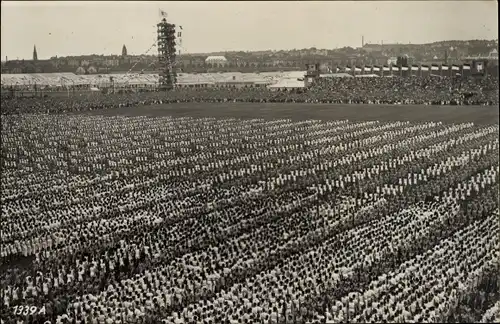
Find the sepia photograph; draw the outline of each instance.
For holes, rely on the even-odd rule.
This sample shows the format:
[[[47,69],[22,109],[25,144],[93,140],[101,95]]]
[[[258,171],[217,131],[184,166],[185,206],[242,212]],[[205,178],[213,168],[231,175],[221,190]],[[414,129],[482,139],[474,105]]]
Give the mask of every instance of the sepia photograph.
[[[493,0],[469,1],[1,1],[0,301],[0,324],[316,324],[339,323],[500,323],[500,282],[498,2]]]

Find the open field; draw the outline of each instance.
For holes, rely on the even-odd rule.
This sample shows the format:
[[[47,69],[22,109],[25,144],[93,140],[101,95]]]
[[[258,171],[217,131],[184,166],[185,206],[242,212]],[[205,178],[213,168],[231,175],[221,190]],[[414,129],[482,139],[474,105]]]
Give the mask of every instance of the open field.
[[[346,119],[354,121],[370,120],[389,121],[440,121],[448,123],[473,122],[479,124],[490,124],[499,123],[499,106],[444,106],[404,105],[397,106],[393,105],[358,105],[304,104],[296,103],[292,104],[274,103],[178,103],[178,104],[144,106],[122,108],[106,111],[92,111],[87,114],[121,115],[136,116],[144,115],[149,116],[163,116],[184,117],[188,116],[196,118],[201,117],[250,118],[262,118],[266,119],[285,118],[296,120],[316,119],[327,120]]]

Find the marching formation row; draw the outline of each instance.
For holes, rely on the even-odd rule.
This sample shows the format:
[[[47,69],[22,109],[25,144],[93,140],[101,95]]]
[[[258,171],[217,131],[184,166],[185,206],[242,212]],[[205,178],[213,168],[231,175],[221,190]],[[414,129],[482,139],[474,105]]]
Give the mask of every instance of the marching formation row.
[[[430,322],[499,321],[498,279],[500,250],[498,212],[499,148],[498,125],[386,122],[255,120],[203,118],[69,116],[58,115],[27,115],[2,117],[2,222],[1,251],[2,317],[5,323],[53,321],[71,323],[267,323],[384,322]],[[22,304],[44,309],[44,314],[15,312]]]

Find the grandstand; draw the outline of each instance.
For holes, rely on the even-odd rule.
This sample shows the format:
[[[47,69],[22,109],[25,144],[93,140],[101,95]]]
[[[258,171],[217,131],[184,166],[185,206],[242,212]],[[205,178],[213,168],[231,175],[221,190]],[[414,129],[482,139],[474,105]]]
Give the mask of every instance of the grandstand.
[[[150,74],[134,73],[105,75],[91,74],[55,73],[36,74],[1,74],[1,87],[16,87],[20,88],[33,85],[56,88],[61,87],[65,88],[74,86],[87,87],[109,87],[109,77],[112,76],[114,85],[118,87],[143,88],[153,88],[158,85],[159,75],[154,73]],[[289,71],[285,72],[242,73],[238,72],[202,73],[180,73],[177,77],[177,83],[179,87],[256,87],[274,85],[280,83],[284,85],[293,83],[299,79],[304,78],[305,71]],[[349,75],[364,76],[415,76],[432,75],[451,76],[457,73],[465,76],[477,71],[477,64],[447,65],[443,64],[431,66],[423,65],[414,65],[410,67],[400,66],[348,66],[335,68],[336,73],[326,73],[321,76],[331,77]]]
[[[205,86],[208,87],[223,87],[232,86],[236,87],[247,86],[265,86],[275,83],[281,79],[285,79],[296,78],[298,74],[304,76],[304,72],[299,71],[291,72],[261,73],[239,73],[235,72],[223,73],[199,73],[195,74],[185,73],[181,73],[177,75],[177,83],[179,87]],[[71,73],[48,73],[44,74],[1,74],[1,83],[2,87],[28,87],[34,85],[51,88],[63,88],[75,86],[89,87],[105,87],[109,86],[109,75],[79,75]],[[115,86],[145,88],[158,85],[158,74],[137,74],[115,74],[111,75],[114,80]]]

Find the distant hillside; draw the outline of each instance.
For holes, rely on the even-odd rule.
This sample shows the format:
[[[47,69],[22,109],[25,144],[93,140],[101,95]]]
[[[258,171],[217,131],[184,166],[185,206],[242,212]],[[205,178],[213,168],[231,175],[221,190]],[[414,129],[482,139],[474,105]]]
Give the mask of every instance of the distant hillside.
[[[463,61],[470,56],[488,56],[493,49],[498,49],[498,40],[471,40],[465,41],[450,40],[424,44],[366,44],[359,48],[346,47],[333,49],[320,49],[314,48],[286,50],[248,51],[234,51],[206,53],[185,53],[178,56],[176,60],[178,70],[185,72],[230,71],[250,72],[261,71],[272,71],[302,69],[309,63],[318,63],[329,66],[344,65],[374,65],[387,64],[388,60],[396,56],[407,55],[413,63],[423,62],[428,63],[450,63]],[[111,55],[107,56],[94,54],[68,57],[53,57],[49,60],[23,60],[9,61],[2,63],[2,73],[38,73],[61,72],[77,72],[91,74],[119,73],[128,71],[150,73],[157,70],[157,57],[153,55]],[[228,62],[220,63],[208,63],[204,60],[209,56],[225,56]]]

